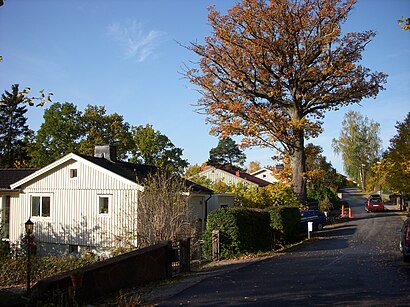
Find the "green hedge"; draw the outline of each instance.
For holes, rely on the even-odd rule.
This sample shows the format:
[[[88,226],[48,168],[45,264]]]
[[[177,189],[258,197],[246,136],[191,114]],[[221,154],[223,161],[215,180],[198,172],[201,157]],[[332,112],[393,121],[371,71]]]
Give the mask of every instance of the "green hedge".
[[[225,208],[213,211],[209,215],[207,220],[206,229],[203,237],[204,241],[204,253],[207,258],[211,258],[212,248],[212,230],[219,230],[220,234],[220,259],[232,258],[251,253],[256,253],[260,251],[269,251],[278,244],[294,243],[300,239],[300,212],[298,208],[294,207],[275,207],[268,210],[256,210],[240,208]]]
[[[295,207],[277,207],[269,209],[271,223],[270,224],[271,227],[275,236],[274,237],[275,243],[285,244],[288,243],[293,243],[298,241],[300,236],[300,219],[301,217],[299,209]]]
[[[220,230],[220,259],[233,258],[244,254],[255,253],[261,251],[267,251],[271,249],[271,233],[269,213],[265,211],[260,211],[238,208],[223,208],[210,213],[207,219],[206,229],[204,235],[204,252],[207,257],[211,257],[212,245],[212,230]]]

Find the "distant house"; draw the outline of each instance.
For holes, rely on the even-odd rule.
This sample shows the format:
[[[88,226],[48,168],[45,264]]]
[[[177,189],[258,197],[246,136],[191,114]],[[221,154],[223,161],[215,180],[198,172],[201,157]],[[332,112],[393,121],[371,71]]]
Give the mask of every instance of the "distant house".
[[[252,175],[245,172],[225,170],[221,169],[211,166],[207,166],[203,171],[198,174],[198,176],[204,177],[214,183],[220,181],[224,182],[228,185],[232,185],[243,184],[256,187],[264,187],[270,185],[271,183],[267,181]]]
[[[258,178],[262,179],[271,183],[275,183],[279,181],[274,175],[272,170],[266,168],[262,168],[250,174]]]
[[[95,151],[95,157],[87,156],[71,153],[43,168],[27,174],[11,184],[5,202],[9,211],[8,222],[9,238],[11,242],[18,242],[24,234],[24,224],[30,217],[34,224],[34,233],[40,244],[42,253],[63,253],[80,251],[82,249],[101,249],[112,246],[115,239],[120,236],[125,223],[134,223],[135,225],[127,225],[129,229],[136,225],[136,221],[129,222],[124,219],[128,207],[135,211],[138,207],[138,198],[143,189],[141,184],[148,175],[158,169],[156,167],[117,161],[115,150],[112,146],[98,146]],[[194,217],[203,224],[207,213],[207,202],[212,194],[211,190],[186,180],[186,184],[189,189],[189,201]]]

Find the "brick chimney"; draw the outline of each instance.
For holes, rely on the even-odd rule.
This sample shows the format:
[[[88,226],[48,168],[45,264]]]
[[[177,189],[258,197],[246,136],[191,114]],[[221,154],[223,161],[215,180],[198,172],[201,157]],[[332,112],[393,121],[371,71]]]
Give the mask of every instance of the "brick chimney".
[[[116,145],[102,145],[98,146],[95,146],[94,153],[94,157],[97,157],[104,158],[113,162],[117,161],[117,154]]]

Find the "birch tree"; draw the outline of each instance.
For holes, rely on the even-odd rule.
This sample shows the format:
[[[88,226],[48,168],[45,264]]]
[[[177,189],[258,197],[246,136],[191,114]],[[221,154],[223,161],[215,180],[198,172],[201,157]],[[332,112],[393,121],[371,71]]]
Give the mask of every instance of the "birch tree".
[[[342,125],[342,129],[338,139],[332,139],[332,145],[336,154],[341,154],[343,160],[344,170],[346,174],[361,183],[361,188],[366,189],[366,183],[367,171],[371,165],[381,157],[381,140],[379,136],[380,125],[357,112],[349,111],[345,116]]]

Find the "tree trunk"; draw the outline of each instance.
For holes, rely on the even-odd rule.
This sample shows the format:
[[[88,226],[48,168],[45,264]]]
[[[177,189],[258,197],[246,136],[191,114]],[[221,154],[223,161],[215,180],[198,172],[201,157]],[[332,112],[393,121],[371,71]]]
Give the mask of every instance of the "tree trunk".
[[[292,171],[293,189],[299,201],[304,204],[307,202],[306,178],[304,175],[306,170],[305,167],[305,159],[306,161],[304,146],[304,135],[303,131],[299,131],[295,147],[291,154],[290,159]]]

